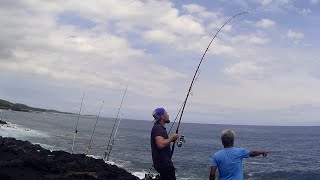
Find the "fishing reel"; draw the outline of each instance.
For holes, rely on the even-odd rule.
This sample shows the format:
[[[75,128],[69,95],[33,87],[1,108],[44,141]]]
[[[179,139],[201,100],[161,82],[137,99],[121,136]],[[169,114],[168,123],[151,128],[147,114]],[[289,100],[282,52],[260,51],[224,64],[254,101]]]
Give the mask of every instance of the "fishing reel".
[[[156,175],[149,172],[150,173],[145,174],[145,178],[142,180],[153,180],[160,179],[159,175]]]
[[[184,142],[185,144],[185,140],[184,135],[182,135],[179,137],[179,141],[177,142],[177,146],[180,147],[181,147]]]

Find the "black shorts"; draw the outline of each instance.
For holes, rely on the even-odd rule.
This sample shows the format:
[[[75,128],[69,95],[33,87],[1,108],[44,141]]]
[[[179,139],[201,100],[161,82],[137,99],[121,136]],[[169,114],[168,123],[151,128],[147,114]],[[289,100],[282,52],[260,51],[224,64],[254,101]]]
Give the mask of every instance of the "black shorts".
[[[160,173],[160,179],[163,180],[176,180],[175,171],[175,170],[174,166],[168,166],[170,167],[162,168],[157,169],[157,172]]]

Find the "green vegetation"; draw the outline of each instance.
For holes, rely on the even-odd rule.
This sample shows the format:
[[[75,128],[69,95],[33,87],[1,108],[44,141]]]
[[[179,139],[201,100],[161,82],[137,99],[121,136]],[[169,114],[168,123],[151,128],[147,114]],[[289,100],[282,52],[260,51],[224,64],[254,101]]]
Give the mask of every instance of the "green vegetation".
[[[24,104],[18,103],[14,103],[4,100],[0,99],[0,109],[12,110],[15,111],[32,112],[50,112],[59,113],[72,114],[74,113],[63,112],[55,110],[50,109],[46,109],[31,107]]]

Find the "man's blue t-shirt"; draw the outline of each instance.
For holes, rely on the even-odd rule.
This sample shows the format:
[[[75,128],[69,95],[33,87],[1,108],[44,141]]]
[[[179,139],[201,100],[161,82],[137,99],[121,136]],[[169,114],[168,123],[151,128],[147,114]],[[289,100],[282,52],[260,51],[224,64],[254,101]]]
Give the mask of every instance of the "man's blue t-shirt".
[[[212,166],[214,166],[218,168],[219,172],[219,179],[222,180],[241,180],[243,179],[242,160],[244,158],[248,158],[251,152],[243,148],[239,148],[233,147],[231,148],[225,148],[215,153],[212,159],[211,167]]]

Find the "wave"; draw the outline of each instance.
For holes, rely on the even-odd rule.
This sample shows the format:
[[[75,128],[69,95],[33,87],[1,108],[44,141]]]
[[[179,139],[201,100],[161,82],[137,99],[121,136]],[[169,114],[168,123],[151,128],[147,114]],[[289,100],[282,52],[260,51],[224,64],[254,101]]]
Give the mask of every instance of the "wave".
[[[271,165],[274,163],[264,162],[256,162],[252,161],[250,162],[245,162],[245,164],[249,164],[260,165]]]
[[[117,162],[113,161],[112,161],[108,160],[110,161],[105,161],[105,163],[107,163],[111,165],[115,165],[119,167],[123,168],[130,165],[132,163],[129,161],[121,160],[117,160]]]
[[[91,155],[87,155],[87,157],[91,157],[95,159],[102,159],[102,157],[100,156]]]
[[[138,172],[140,171],[134,171],[136,172],[131,172],[133,175],[139,177],[141,179],[145,178],[145,174],[149,172],[143,171]]]
[[[0,128],[0,136],[7,137],[13,137],[17,139],[26,140],[26,137],[43,137],[45,138],[50,136],[46,133],[42,131],[31,129],[29,129],[19,125],[11,123],[12,122],[7,122],[7,124],[1,125]]]
[[[304,180],[319,179],[320,175],[320,172],[314,171],[286,171],[276,170],[272,172],[267,172],[253,173],[255,172],[245,173],[244,175],[244,179],[265,180],[271,180],[275,179],[288,180],[295,179]]]
[[[58,148],[58,147],[46,144],[40,143],[31,143],[33,144],[37,144],[41,146],[43,148],[51,151],[62,150],[66,150],[64,149]]]

